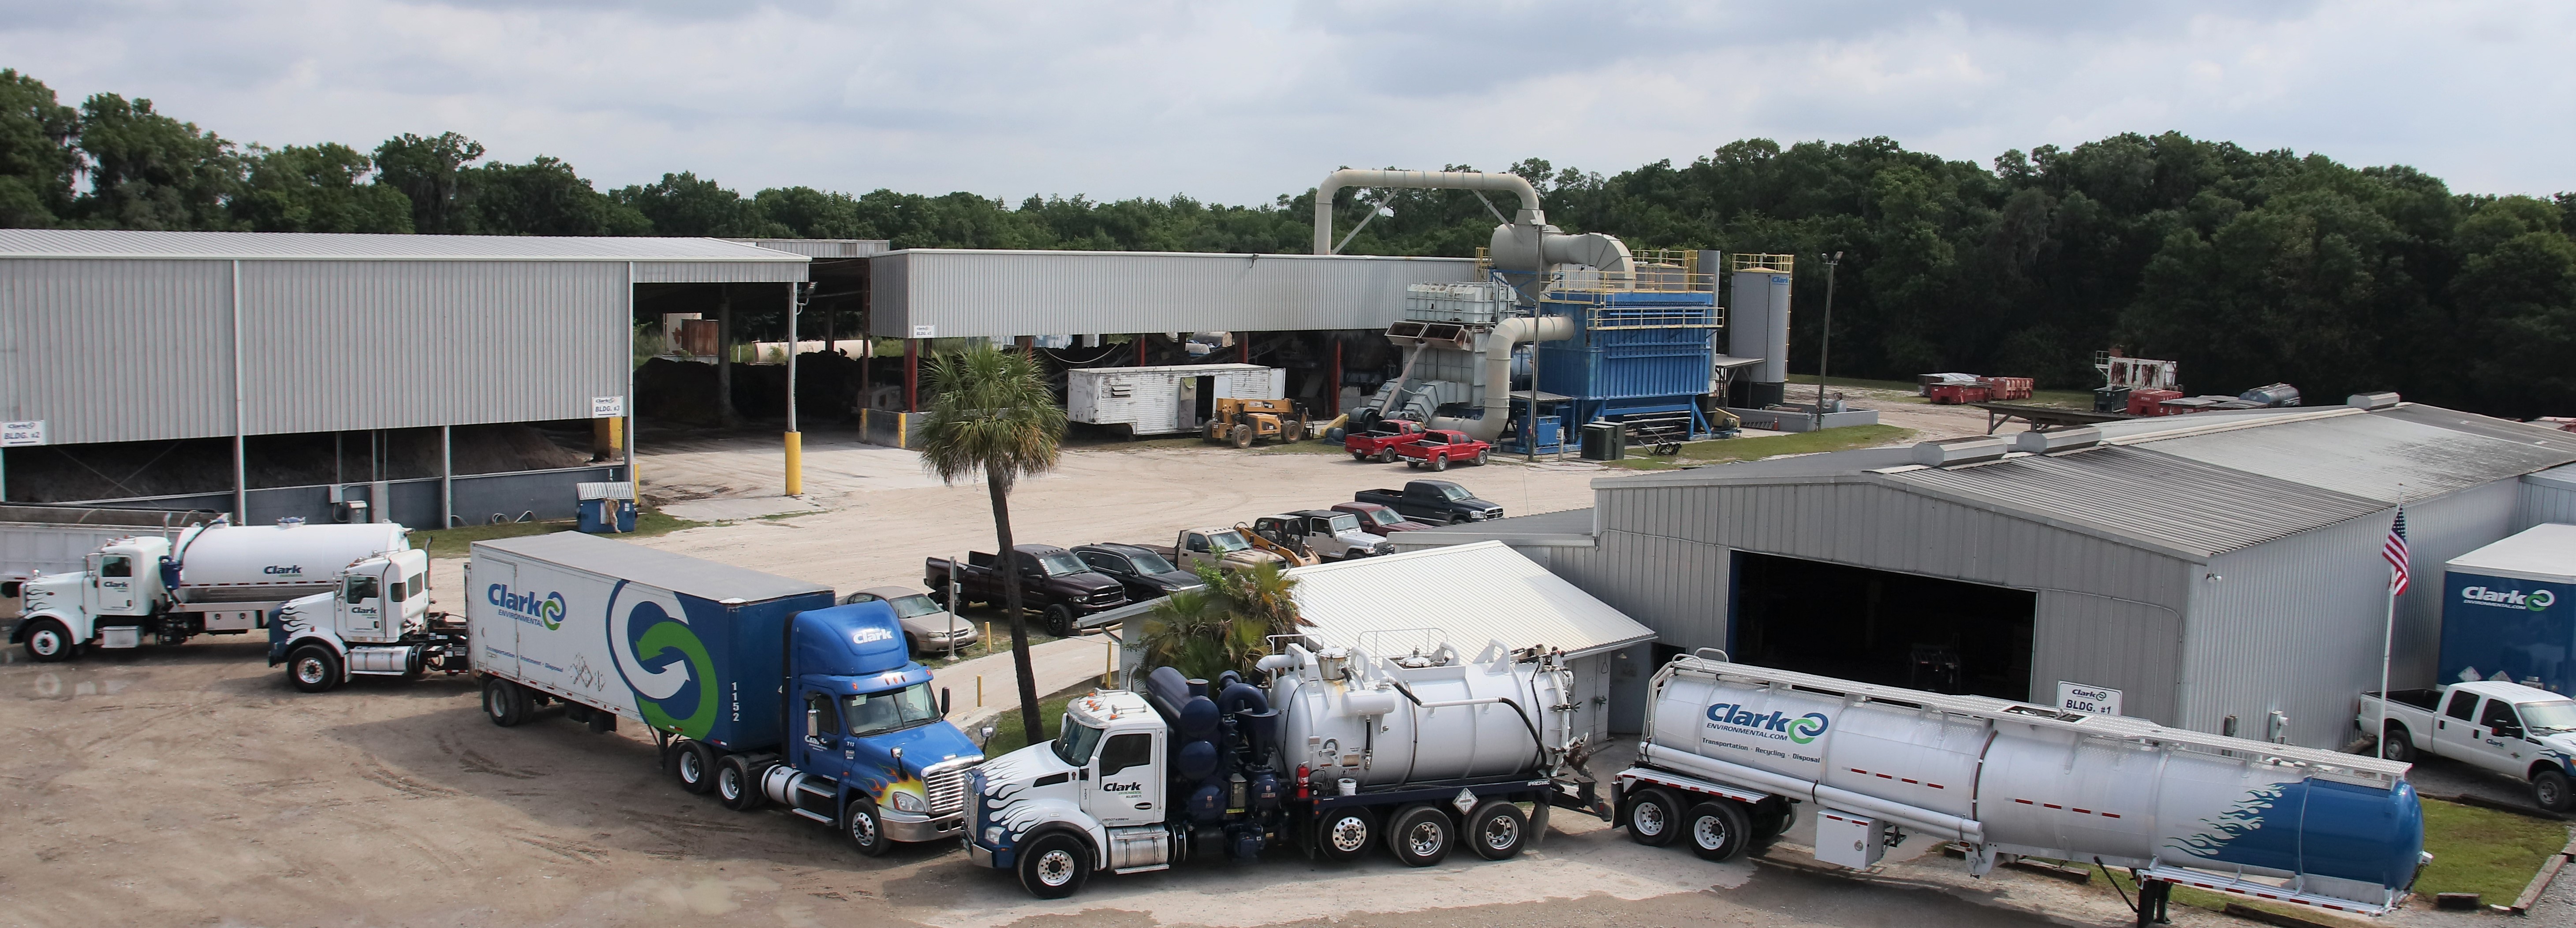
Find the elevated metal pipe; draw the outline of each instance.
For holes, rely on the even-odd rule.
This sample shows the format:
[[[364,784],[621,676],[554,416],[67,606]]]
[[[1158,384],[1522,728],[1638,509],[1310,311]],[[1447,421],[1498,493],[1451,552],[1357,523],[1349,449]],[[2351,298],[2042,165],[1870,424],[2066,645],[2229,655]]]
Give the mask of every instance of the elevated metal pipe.
[[[1499,436],[1509,416],[1512,348],[1518,343],[1568,339],[1575,334],[1574,320],[1566,315],[1507,318],[1498,323],[1488,337],[1485,350],[1485,383],[1481,418],[1473,419],[1439,417],[1430,422],[1429,428],[1459,430],[1478,440],[1490,442]]]
[[[1513,224],[1536,227],[1544,226],[1546,222],[1537,191],[1526,179],[1507,173],[1344,169],[1331,172],[1316,189],[1313,254],[1328,255],[1337,252],[1332,237],[1332,204],[1339,190],[1350,187],[1421,189],[1461,189],[1511,192],[1520,198],[1520,210]]]

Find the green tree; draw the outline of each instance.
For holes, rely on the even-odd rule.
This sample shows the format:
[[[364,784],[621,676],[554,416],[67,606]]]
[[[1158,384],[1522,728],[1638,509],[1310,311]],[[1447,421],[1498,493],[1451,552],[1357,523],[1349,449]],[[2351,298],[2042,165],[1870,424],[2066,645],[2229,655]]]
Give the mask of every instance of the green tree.
[[[336,142],[314,146],[289,146],[274,150],[252,147],[245,190],[229,204],[234,217],[253,231],[405,233],[413,232],[413,207],[409,198],[393,187],[367,182],[374,165],[368,156]]]
[[[1207,588],[1172,594],[1147,613],[1143,637],[1147,664],[1174,667],[1192,678],[1213,679],[1228,669],[1251,676],[1259,659],[1271,653],[1271,640],[1314,626],[1300,615],[1292,594],[1296,581],[1274,564],[1263,564],[1249,570],[1229,572],[1204,564],[1196,571]]]
[[[412,229],[423,234],[460,234],[468,231],[468,166],[485,155],[484,145],[453,132],[446,132],[432,138],[406,133],[380,143],[373,155],[379,182],[400,192],[410,201]]]
[[[654,184],[621,188],[610,193],[611,199],[645,217],[651,224],[653,234],[669,236],[753,237],[788,237],[788,230],[765,220],[753,202],[711,180],[701,180],[688,171],[676,174],[666,174]]]
[[[1026,354],[1002,351],[986,343],[959,354],[941,355],[930,364],[925,383],[933,397],[923,423],[921,452],[924,469],[949,485],[981,475],[987,487],[997,539],[995,572],[1003,584],[1024,732],[1042,732],[1038,694],[1031,664],[1008,500],[1017,479],[1044,473],[1056,467],[1066,426],[1066,413],[1049,387],[1045,370]]]
[[[460,185],[469,192],[468,229],[476,234],[570,236],[627,236],[652,234],[652,224],[641,213],[602,194],[568,164],[544,155],[526,164],[491,163],[462,172]]]
[[[157,113],[148,99],[129,100],[114,94],[97,94],[82,103],[77,146],[90,164],[91,190],[80,202],[77,210],[89,224],[110,228],[158,230],[227,230],[238,226],[227,213],[228,200],[240,189],[242,161],[231,143],[197,126]]]
[[[54,91],[41,82],[11,69],[0,69],[0,227],[43,227],[57,224],[71,214],[74,197],[74,177],[81,165],[79,152],[72,143],[78,127],[78,112],[59,103]]]

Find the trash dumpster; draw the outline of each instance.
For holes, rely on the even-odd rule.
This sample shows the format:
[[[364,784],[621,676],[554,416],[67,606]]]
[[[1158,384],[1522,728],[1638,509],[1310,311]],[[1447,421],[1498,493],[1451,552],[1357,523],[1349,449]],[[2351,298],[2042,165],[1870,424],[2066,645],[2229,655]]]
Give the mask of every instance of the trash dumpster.
[[[585,533],[628,533],[634,531],[637,511],[634,496],[634,484],[630,482],[586,482],[577,484],[578,506],[578,530]]]

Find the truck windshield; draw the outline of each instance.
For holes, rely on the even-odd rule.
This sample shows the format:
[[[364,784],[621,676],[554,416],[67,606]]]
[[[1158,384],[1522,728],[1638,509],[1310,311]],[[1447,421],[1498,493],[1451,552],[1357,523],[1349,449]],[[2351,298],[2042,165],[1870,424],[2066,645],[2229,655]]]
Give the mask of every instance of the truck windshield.
[[[1330,532],[1335,533],[1355,533],[1360,531],[1360,526],[1357,517],[1349,514],[1343,514],[1329,517]]]
[[[1087,763],[1103,733],[1102,729],[1086,726],[1074,721],[1068,714],[1063,721],[1061,735],[1054,741],[1053,750],[1057,756],[1069,764],[1079,766]]]
[[[1173,572],[1177,569],[1168,561],[1154,553],[1137,553],[1130,555],[1130,561],[1135,571],[1141,574],[1157,574]]]
[[[1250,544],[1241,533],[1233,530],[1220,531],[1208,534],[1209,548],[1212,553],[1221,554],[1248,549]]]
[[[857,736],[870,736],[914,727],[938,720],[941,716],[927,682],[896,690],[846,697],[846,715],[850,722],[850,734]]]
[[[941,607],[926,594],[914,594],[893,599],[888,602],[899,618],[911,618],[934,614],[941,611]]]
[[[1073,555],[1066,552],[1038,556],[1037,560],[1043,575],[1053,577],[1086,572],[1090,569]]]
[[[1445,499],[1452,501],[1464,500],[1470,498],[1469,494],[1463,487],[1452,484],[1437,487],[1439,494]]]
[[[1402,520],[1390,510],[1379,508],[1372,508],[1364,511],[1365,516],[1373,523],[1380,526],[1390,526]]]
[[[2527,703],[2516,707],[2526,728],[2532,733],[2563,731],[2576,731],[2576,701],[2562,700],[2549,702]]]

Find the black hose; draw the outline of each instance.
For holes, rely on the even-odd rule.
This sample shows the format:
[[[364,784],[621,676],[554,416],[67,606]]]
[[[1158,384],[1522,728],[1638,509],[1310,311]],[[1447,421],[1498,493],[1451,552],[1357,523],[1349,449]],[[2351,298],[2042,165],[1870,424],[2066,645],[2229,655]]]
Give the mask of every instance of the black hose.
[[[1524,727],[1532,737],[1534,746],[1538,751],[1537,760],[1544,762],[1546,749],[1543,738],[1529,717],[1528,713],[1516,702],[1508,697],[1497,697],[1496,701],[1513,709],[1517,718],[1524,723]],[[1422,701],[1401,682],[1390,678],[1389,681],[1394,689],[1419,708],[1423,706]]]
[[[2099,869],[2103,872],[2107,882],[2111,884],[2126,906],[2135,914],[2138,910],[2138,903],[2131,902],[2125,891],[2110,873],[2097,855],[2093,859]],[[2142,902],[2144,892],[2142,887]]]

